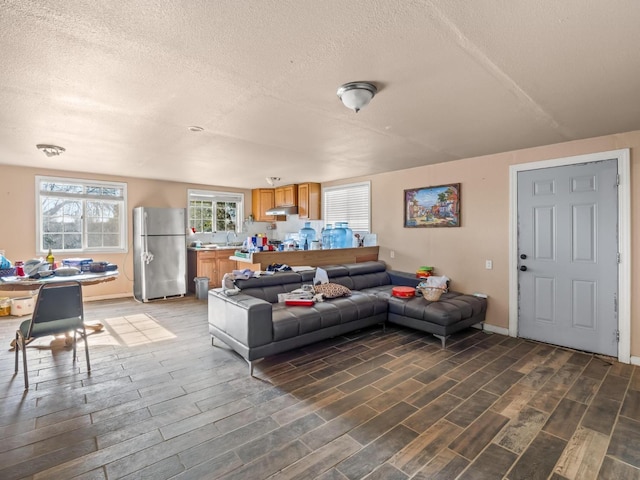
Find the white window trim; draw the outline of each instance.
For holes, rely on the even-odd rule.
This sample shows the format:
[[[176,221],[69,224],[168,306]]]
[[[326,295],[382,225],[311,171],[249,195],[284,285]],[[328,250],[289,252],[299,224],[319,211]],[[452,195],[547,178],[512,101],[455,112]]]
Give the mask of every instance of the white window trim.
[[[371,233],[371,204],[372,200],[371,193],[371,181],[366,181],[364,182],[360,182],[331,186],[322,188],[322,196],[323,214],[324,224],[326,227],[327,221],[327,213],[328,203],[326,200],[326,193],[331,191],[342,190],[362,186],[367,186],[369,201],[367,214],[368,216],[367,220],[368,226],[366,230],[354,228],[350,225],[350,228],[353,228],[354,232],[362,232]],[[349,219],[345,219],[346,222]]]
[[[69,183],[81,185],[85,185],[90,184],[110,187],[121,188],[123,192],[123,209],[122,216],[120,220],[121,238],[120,247],[85,248],[74,250],[63,250],[58,252],[62,255],[80,253],[128,253],[128,191],[126,182],[118,182],[89,179],[35,175],[35,227],[36,235],[35,239],[36,255],[44,255],[49,252],[39,248],[42,231],[42,216],[40,192],[40,183],[43,181],[49,181],[55,183]],[[85,229],[85,225],[83,220],[83,229]],[[87,235],[84,231],[82,235]]]
[[[238,203],[238,207],[236,213],[236,233],[240,233],[242,231],[242,227],[244,220],[245,196],[244,193],[238,192],[220,191],[196,189],[188,189],[187,194],[187,215],[190,216],[190,201],[196,199],[218,201],[233,201]],[[189,217],[186,222],[189,223]],[[213,233],[216,232],[215,228]]]

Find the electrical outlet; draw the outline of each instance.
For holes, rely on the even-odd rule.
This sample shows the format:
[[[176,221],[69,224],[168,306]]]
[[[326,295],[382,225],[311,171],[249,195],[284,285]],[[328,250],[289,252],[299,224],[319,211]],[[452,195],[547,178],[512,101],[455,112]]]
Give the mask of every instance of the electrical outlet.
[[[490,270],[494,267],[493,266],[492,260],[486,260],[485,265],[485,269]]]
[[[395,258],[395,252],[396,251],[392,250],[390,252],[390,258],[393,258],[391,259]]]

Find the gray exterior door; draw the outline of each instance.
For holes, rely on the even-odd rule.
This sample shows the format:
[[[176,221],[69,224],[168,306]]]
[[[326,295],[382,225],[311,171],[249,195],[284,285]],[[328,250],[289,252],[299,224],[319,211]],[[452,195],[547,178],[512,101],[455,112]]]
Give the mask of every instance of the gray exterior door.
[[[617,160],[608,160],[598,162],[518,172],[518,293],[519,297],[518,336],[549,343],[607,355],[618,356],[617,333],[618,258],[617,235]]]

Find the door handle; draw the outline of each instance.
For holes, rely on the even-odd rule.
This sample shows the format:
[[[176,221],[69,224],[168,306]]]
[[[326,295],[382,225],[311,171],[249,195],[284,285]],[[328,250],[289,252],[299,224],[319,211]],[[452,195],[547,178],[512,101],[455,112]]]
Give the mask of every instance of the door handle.
[[[524,272],[525,271],[527,271],[527,267],[525,265],[521,265],[519,269]]]
[[[520,258],[524,260],[525,258],[526,260],[527,256],[526,254],[522,254],[521,253]]]

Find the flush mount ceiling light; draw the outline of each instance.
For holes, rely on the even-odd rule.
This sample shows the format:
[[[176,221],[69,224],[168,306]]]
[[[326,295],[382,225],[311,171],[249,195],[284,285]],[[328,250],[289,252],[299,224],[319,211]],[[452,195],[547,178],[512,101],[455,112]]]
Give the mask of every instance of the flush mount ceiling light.
[[[357,113],[362,108],[368,104],[377,92],[376,86],[367,82],[351,82],[343,85],[338,89],[337,94],[344,105],[348,108],[353,110]]]
[[[36,145],[36,148],[44,152],[47,157],[57,156],[64,152],[65,152],[65,148],[59,146],[53,145],[43,144],[40,144]]]
[[[192,125],[194,126],[188,126],[188,130],[194,133],[202,132],[204,129],[203,127],[199,126]]]
[[[279,177],[266,177],[266,180],[269,185],[273,186],[282,179]]]

